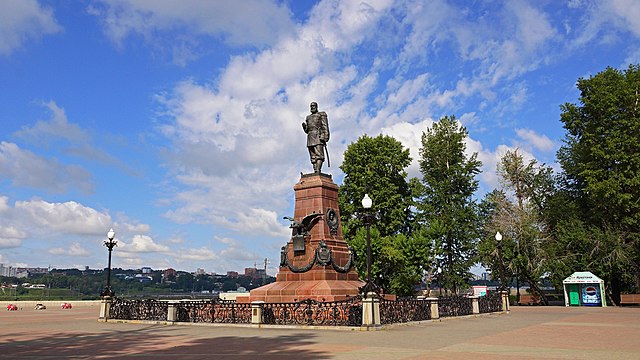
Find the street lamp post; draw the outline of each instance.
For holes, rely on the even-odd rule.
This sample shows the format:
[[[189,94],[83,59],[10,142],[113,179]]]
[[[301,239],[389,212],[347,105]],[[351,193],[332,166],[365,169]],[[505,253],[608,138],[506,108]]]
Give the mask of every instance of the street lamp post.
[[[498,254],[499,268],[500,274],[499,274],[500,290],[504,290],[504,288],[505,288],[503,279],[504,275],[504,268],[502,252],[502,235],[498,230],[495,235],[495,238],[497,246]]]
[[[115,294],[112,289],[110,284],[111,274],[111,259],[112,251],[113,247],[117,246],[117,242],[118,241],[114,240],[115,236],[115,232],[112,228],[108,231],[107,236],[108,240],[104,240],[104,245],[107,247],[109,255],[108,256],[108,265],[107,284],[104,290],[100,296],[107,297],[113,297]]]
[[[373,221],[374,215],[369,212],[372,206],[372,199],[366,193],[362,200],[362,206],[365,210],[363,217],[366,225],[367,235],[367,272],[366,283],[364,287],[364,292],[365,298],[370,291],[375,291],[376,287],[371,278],[371,266],[372,260],[371,251],[370,228],[371,224]]]
[[[361,202],[362,206],[365,211],[362,215],[364,221],[366,225],[367,233],[367,272],[366,283],[361,290],[363,291],[365,300],[371,295],[369,305],[371,309],[370,319],[366,326],[376,326],[376,310],[377,306],[375,304],[376,295],[378,292],[378,288],[372,280],[371,273],[372,259],[371,250],[370,227],[376,216],[370,212],[372,205],[372,200],[366,193]]]

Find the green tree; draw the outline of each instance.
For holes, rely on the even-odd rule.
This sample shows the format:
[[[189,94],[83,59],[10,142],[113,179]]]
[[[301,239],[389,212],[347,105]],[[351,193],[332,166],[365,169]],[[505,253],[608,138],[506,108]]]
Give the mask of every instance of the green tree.
[[[421,222],[434,239],[436,255],[434,265],[441,270],[440,281],[441,286],[456,293],[458,289],[466,285],[471,275],[469,269],[475,263],[476,243],[479,235],[478,224],[478,208],[473,196],[478,187],[478,183],[475,177],[480,171],[481,162],[477,158],[477,152],[467,158],[465,141],[468,136],[467,130],[457,122],[455,116],[445,116],[437,122],[422,135],[422,146],[420,150],[420,169],[423,176],[422,182],[423,186],[418,206]]]
[[[494,217],[501,212],[505,204],[509,204],[506,194],[502,190],[494,189],[493,191],[485,195],[479,206],[482,233],[480,241],[478,245],[479,261],[486,268],[491,271],[492,278],[499,281],[501,286],[508,287],[515,274],[511,260],[515,259],[515,247],[511,239],[503,237],[498,242],[495,238],[497,232],[504,232],[504,229],[499,228],[494,222]]]
[[[566,131],[563,145],[557,155],[563,171],[561,185],[565,196],[571,200],[577,210],[579,220],[589,228],[596,227],[605,237],[593,240],[592,247],[616,249],[630,252],[628,256],[619,257],[598,275],[605,277],[614,302],[618,304],[620,291],[626,286],[631,286],[627,280],[640,271],[640,191],[640,152],[637,147],[640,142],[640,65],[632,65],[624,71],[608,68],[592,77],[578,79],[577,86],[581,93],[578,104],[567,103],[561,106],[561,120]],[[609,258],[605,252],[601,263]]]
[[[430,239],[419,231],[415,232],[410,235],[402,234],[397,234],[381,238],[379,230],[372,226],[371,234],[372,270],[372,280],[386,292],[394,293],[400,296],[408,296],[413,295],[415,286],[422,280],[423,276],[431,261],[431,248]],[[366,278],[366,229],[358,229],[355,236],[351,239],[350,243],[358,255],[357,270],[362,280]]]
[[[361,201],[365,194],[369,194],[373,201],[372,212],[376,212],[377,218],[371,226],[372,260],[372,279],[386,291],[402,295],[411,295],[414,287],[420,280],[424,269],[429,260],[430,249],[424,239],[411,231],[412,217],[413,191],[416,180],[408,180],[405,168],[410,165],[411,160],[408,149],[404,148],[400,142],[390,136],[380,135],[374,138],[364,135],[347,147],[341,169],[346,174],[339,192],[339,203],[343,233],[347,242],[355,249],[358,259],[357,268],[362,279],[366,276],[366,234],[364,221],[359,215],[363,213]]]
[[[404,148],[402,144],[392,137],[384,135],[373,137],[364,135],[355,142],[350,144],[345,151],[343,163],[340,167],[345,175],[342,185],[339,190],[339,202],[343,232],[346,239],[354,236],[356,231],[364,226],[361,219],[355,216],[362,212],[361,201],[365,194],[369,194],[374,201],[372,210],[377,211],[378,219],[374,225],[383,237],[399,233],[408,227],[411,214],[412,196],[405,168],[409,166],[411,162],[408,149]]]
[[[536,293],[544,304],[548,303],[538,284],[542,276],[550,270],[550,264],[547,249],[548,244],[552,241],[547,226],[542,215],[544,206],[547,200],[553,193],[554,182],[552,169],[544,164],[539,164],[534,158],[526,164],[522,155],[516,150],[506,152],[498,164],[498,173],[504,190],[511,199],[508,203],[500,205],[492,220],[495,227],[502,230],[507,239],[511,239],[515,242],[514,257],[510,265],[519,278],[524,279],[529,285],[531,290]],[[511,243],[505,240],[506,245]]]

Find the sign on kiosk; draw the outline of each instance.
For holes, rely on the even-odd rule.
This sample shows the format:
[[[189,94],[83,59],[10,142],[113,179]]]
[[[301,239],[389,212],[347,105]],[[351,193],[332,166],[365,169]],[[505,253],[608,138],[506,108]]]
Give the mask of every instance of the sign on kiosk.
[[[582,304],[585,306],[601,306],[600,288],[599,284],[583,284],[582,287]]]

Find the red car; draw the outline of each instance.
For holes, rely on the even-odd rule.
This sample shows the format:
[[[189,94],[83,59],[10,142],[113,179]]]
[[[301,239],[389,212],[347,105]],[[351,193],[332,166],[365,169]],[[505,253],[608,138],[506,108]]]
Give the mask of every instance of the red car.
[[[18,309],[18,307],[14,304],[10,304],[7,306],[7,310],[10,311],[17,311]]]
[[[69,303],[65,303],[67,302],[61,304],[61,306],[62,309],[71,309],[72,307],[73,306]]]

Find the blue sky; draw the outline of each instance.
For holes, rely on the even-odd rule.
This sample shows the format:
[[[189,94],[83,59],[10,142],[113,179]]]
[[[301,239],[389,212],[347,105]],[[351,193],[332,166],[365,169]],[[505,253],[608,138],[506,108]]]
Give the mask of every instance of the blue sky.
[[[553,166],[564,133],[559,120],[560,104],[577,101],[576,79],[596,74],[609,66],[622,69],[640,61],[640,2],[629,0],[589,1],[394,1],[390,0],[352,1],[142,1],[64,1],[0,0],[0,257],[4,266],[106,267],[107,251],[102,242],[112,226],[120,245],[114,250],[114,267],[194,270],[201,267],[210,272],[240,271],[270,258],[269,273],[276,274],[280,248],[291,234],[284,217],[293,215],[293,187],[302,172],[311,172],[301,124],[313,100],[329,115],[331,168],[323,167],[339,185],[344,177],[339,168],[345,147],[362,135],[391,134],[410,149],[414,162],[409,169],[410,176],[419,176],[417,161],[421,133],[443,115],[455,115],[469,131],[468,149],[482,160],[481,193],[499,186],[495,174],[496,161],[506,150],[518,147],[525,156]]]

